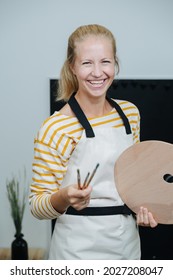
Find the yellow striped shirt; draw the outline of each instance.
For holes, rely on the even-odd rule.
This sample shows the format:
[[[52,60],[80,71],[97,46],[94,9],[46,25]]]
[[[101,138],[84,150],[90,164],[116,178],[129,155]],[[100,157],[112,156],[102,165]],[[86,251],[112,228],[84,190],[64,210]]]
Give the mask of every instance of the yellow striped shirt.
[[[39,219],[53,219],[60,215],[52,206],[50,202],[50,198],[51,194],[59,190],[63,179],[66,172],[69,159],[81,137],[83,130],[83,128],[76,117],[66,116],[59,113],[61,112],[55,112],[54,114],[45,120],[38,133],[34,143],[33,179],[30,188],[30,196],[29,198],[31,207],[31,211],[34,216]],[[140,119],[139,112],[135,105],[127,101],[117,100],[116,101],[121,107],[129,120],[133,135],[134,144],[135,143],[139,142],[140,124]],[[101,117],[88,118],[92,127],[113,127],[116,129],[123,126],[123,123],[119,115],[114,108],[112,111]]]

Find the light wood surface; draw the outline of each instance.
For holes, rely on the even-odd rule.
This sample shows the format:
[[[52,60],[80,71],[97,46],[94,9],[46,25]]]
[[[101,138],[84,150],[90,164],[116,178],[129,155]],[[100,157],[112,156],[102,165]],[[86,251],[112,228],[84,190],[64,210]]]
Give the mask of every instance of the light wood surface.
[[[30,248],[29,251],[29,260],[41,260],[45,259],[45,257],[46,253],[44,249],[40,248]],[[11,249],[9,248],[0,248],[0,260],[10,260],[11,258]]]
[[[167,174],[173,175],[173,145],[165,142],[152,140],[150,141],[144,141],[132,146],[122,153],[115,165],[115,183],[121,198],[128,206],[131,209],[136,213],[138,212],[140,206],[147,207],[149,211],[151,211],[158,222],[164,224],[173,224],[173,183],[165,182],[164,177]]]

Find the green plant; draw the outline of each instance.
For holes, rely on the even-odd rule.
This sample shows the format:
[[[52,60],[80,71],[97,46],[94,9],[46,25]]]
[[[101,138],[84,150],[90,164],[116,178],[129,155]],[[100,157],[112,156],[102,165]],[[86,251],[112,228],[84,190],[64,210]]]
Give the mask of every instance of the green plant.
[[[20,183],[18,178],[14,176],[13,176],[11,180],[7,181],[6,185],[7,189],[7,194],[11,209],[11,214],[14,224],[16,230],[16,234],[18,237],[21,233],[22,229],[22,224],[24,213],[26,202],[26,192],[25,190],[22,195],[20,192]],[[26,171],[24,174],[24,178],[26,179]],[[24,189],[26,190],[26,188]]]

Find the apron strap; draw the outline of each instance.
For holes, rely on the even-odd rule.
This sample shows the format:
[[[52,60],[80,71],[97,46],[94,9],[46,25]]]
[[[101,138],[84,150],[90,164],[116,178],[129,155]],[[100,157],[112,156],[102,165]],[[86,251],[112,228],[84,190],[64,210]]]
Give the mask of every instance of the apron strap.
[[[75,93],[73,93],[68,102],[69,105],[74,113],[85,130],[86,134],[86,137],[89,138],[95,137],[94,131],[93,130],[90,124],[80,106],[75,98]],[[122,120],[124,124],[126,130],[126,134],[132,134],[131,129],[129,121],[127,117],[124,113],[121,107],[112,99],[107,96],[106,97],[107,101],[115,108]]]
[[[106,97],[107,101],[114,107],[120,116],[123,121],[126,131],[126,134],[130,134],[132,133],[129,121],[127,117],[123,111],[119,104],[118,104],[112,99],[107,96]]]
[[[85,115],[80,106],[75,98],[75,93],[73,93],[68,102],[69,105],[74,113],[85,130],[86,136],[87,138],[91,138],[96,136],[95,135],[91,126]]]
[[[112,206],[98,207],[88,207],[78,211],[79,210],[77,210],[70,206],[65,213],[65,214],[69,215],[86,216],[97,216],[114,215],[121,215],[119,214],[126,215],[130,215],[135,213],[127,207],[129,206],[125,205],[116,206]]]

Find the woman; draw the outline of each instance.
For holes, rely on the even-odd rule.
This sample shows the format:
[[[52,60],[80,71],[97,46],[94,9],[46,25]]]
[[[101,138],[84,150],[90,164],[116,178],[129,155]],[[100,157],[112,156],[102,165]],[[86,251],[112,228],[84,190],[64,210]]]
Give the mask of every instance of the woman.
[[[58,99],[67,101],[67,103],[60,111],[56,112],[44,122],[35,140],[35,157],[33,165],[33,182],[31,186],[30,202],[32,214],[39,219],[52,219],[57,218],[52,238],[49,259],[140,259],[140,242],[137,224],[154,227],[157,223],[147,209],[142,206],[135,220],[130,210],[126,207],[118,194],[114,180],[114,168],[115,162],[119,156],[127,147],[139,141],[139,111],[131,102],[109,99],[106,94],[119,68],[116,52],[116,45],[115,40],[111,32],[103,26],[94,24],[80,27],[72,33],[68,40],[67,58],[62,68],[59,86],[59,92]],[[88,172],[92,172],[96,165],[98,167],[94,177],[88,186],[83,183]]]

